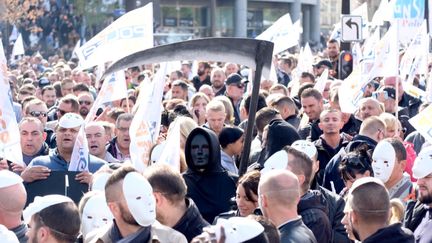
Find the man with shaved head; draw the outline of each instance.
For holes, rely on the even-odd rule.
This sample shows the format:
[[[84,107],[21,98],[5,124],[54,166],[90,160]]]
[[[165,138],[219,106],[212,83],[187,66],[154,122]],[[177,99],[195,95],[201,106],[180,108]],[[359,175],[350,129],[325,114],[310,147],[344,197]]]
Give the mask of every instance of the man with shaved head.
[[[390,200],[387,190],[384,185],[379,179],[371,177],[366,177],[358,179],[354,182],[350,190],[344,212],[345,215],[341,222],[344,224],[348,234],[351,239],[360,241],[364,243],[377,242],[383,243],[388,242],[414,242],[414,238],[411,231],[401,227],[401,223],[396,223],[389,226],[388,222],[390,211]]]
[[[19,176],[14,173],[7,170],[1,170],[0,175],[0,225],[4,225],[8,229],[15,233],[18,239],[21,243],[29,241],[26,235],[28,230],[27,226],[22,222],[21,217],[26,201],[27,195],[22,180]]]
[[[90,154],[91,154],[110,163],[120,163],[120,161],[115,158],[109,153],[107,152],[106,145],[109,141],[107,136],[106,135],[106,131],[102,123],[98,122],[92,122],[88,124],[85,127],[86,136],[88,141],[88,146]]]
[[[358,118],[362,121],[363,121],[367,118],[373,116],[378,116],[382,113],[384,112],[378,100],[368,97],[370,98],[365,98],[361,100],[360,101],[358,113]]]
[[[279,229],[281,236],[281,242],[317,242],[311,230],[303,223],[302,219],[297,212],[297,208],[300,198],[300,189],[299,182],[296,175],[289,171],[285,170],[273,170],[263,175],[260,180],[258,190],[260,207],[264,215],[270,219]]]

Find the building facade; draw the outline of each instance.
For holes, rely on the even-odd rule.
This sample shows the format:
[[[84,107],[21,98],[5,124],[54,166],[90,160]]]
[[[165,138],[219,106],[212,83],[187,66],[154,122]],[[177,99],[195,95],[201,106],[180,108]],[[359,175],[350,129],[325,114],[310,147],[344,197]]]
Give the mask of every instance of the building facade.
[[[162,44],[201,37],[247,37],[254,38],[271,25],[280,17],[287,13],[290,13],[293,23],[300,19],[303,30],[302,37],[302,43],[309,42],[312,46],[319,42],[320,38],[320,0],[157,0],[153,0],[154,8],[154,16],[156,24],[155,33],[155,39],[158,44]],[[145,5],[148,1],[140,0],[141,6]]]

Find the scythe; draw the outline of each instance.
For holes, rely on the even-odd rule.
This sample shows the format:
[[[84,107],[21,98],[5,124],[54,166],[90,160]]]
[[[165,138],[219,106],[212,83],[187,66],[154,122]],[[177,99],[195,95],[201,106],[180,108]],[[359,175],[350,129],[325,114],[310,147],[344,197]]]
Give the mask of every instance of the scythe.
[[[244,65],[255,70],[253,84],[251,104],[249,109],[248,124],[246,131],[244,143],[245,144],[241,159],[239,171],[240,176],[246,172],[250,151],[250,147],[255,119],[261,76],[263,74],[268,77],[272,63],[273,42],[243,38],[203,38],[159,46],[134,53],[119,60],[112,64],[103,74],[102,78],[111,73],[125,69],[129,67],[145,64],[157,63],[170,61],[193,60],[219,61],[226,62],[231,62]]]

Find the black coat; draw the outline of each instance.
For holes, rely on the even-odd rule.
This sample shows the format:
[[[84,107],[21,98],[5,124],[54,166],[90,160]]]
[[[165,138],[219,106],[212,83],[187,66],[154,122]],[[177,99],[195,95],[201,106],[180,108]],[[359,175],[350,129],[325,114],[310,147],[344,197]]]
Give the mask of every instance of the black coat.
[[[316,243],[317,241],[311,230],[304,224],[301,218],[297,219],[289,222],[279,227],[280,236],[281,240],[281,243],[296,243],[300,242],[305,243]]]
[[[424,204],[417,200],[418,201],[409,201],[407,202],[405,214],[404,219],[404,227],[408,228],[409,229],[413,232],[414,232],[424,217],[427,211],[424,206]]]
[[[328,217],[329,211],[326,200],[319,191],[313,190],[315,191],[309,190],[306,194],[301,197],[297,208],[298,214],[301,215],[302,219],[304,223],[313,233],[318,243],[319,242],[331,242],[332,232],[331,224]]]
[[[238,177],[224,169],[221,165],[220,145],[217,137],[215,133],[209,129],[201,127],[196,127],[188,136],[185,147],[185,154],[188,170],[182,175],[187,185],[187,197],[192,198],[204,219],[208,222],[213,222],[214,218],[221,213],[230,210],[230,199],[235,196],[236,189],[236,185]],[[199,168],[192,162],[191,147],[191,141],[197,134],[201,134],[205,137],[209,144],[209,163],[203,168]]]
[[[364,243],[392,243],[396,242],[401,243],[414,243],[414,237],[412,233],[409,229],[403,228],[400,223],[396,223],[379,230],[362,241]]]
[[[199,212],[199,211],[192,199],[185,198],[186,202],[187,209],[185,213],[177,223],[172,227],[173,229],[178,231],[184,235],[187,238],[188,242],[192,242],[191,241],[195,236],[200,235],[203,231],[202,229],[210,224],[206,221],[204,219]]]

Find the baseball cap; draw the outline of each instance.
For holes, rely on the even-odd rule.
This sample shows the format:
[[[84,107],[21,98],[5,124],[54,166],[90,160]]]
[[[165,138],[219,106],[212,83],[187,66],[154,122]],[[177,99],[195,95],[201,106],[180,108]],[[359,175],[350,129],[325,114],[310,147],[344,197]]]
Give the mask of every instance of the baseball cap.
[[[412,169],[414,178],[419,179],[423,178],[432,173],[432,145],[421,150],[414,162],[413,168]]]
[[[226,85],[239,84],[247,82],[247,79],[242,78],[239,74],[235,73],[231,74],[230,74],[226,80]]]
[[[388,97],[393,99],[396,100],[396,90],[392,87],[386,87],[382,90],[385,91],[386,91],[388,95]]]
[[[48,79],[44,77],[43,77],[39,79],[38,84],[39,88],[41,88],[41,89],[45,87],[46,86],[50,85],[50,83]]]
[[[61,117],[58,124],[60,127],[67,128],[72,128],[81,126],[84,122],[83,118],[79,115],[74,113],[67,113]]]
[[[67,202],[73,202],[71,198],[61,195],[51,194],[53,195],[47,195],[42,197],[38,196],[36,196],[33,202],[29,204],[25,210],[23,212],[24,223],[29,223],[31,219],[31,218],[34,214],[38,213],[46,208],[47,208],[54,205]]]
[[[331,62],[329,60],[325,59],[323,60],[322,60],[312,66],[319,68],[317,67],[326,66],[331,69],[333,66]]]
[[[290,146],[293,148],[306,154],[309,158],[314,159],[317,154],[317,150],[315,146],[312,142],[305,140],[297,140]]]

